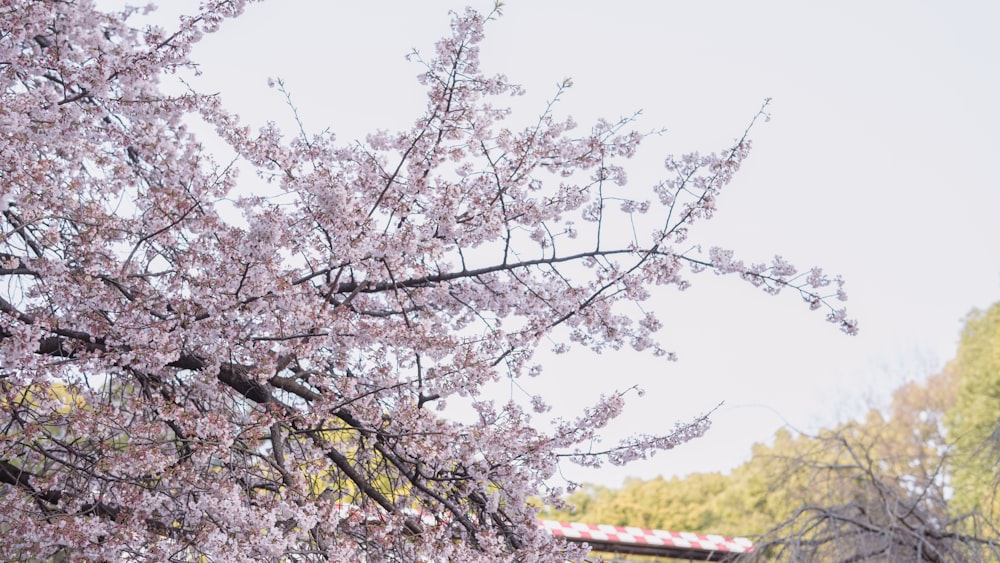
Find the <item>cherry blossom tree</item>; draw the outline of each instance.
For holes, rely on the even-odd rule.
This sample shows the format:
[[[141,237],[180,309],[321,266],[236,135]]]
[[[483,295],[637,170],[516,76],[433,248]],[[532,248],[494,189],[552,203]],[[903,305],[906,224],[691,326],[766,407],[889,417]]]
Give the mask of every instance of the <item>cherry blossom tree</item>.
[[[503,378],[535,377],[542,370],[532,355],[540,346],[601,351],[630,347],[669,357],[654,336],[662,321],[641,306],[656,287],[685,288],[694,273],[733,274],[771,294],[790,290],[850,334],[857,329],[835,302],[845,299],[840,280],[815,269],[800,272],[779,257],[767,263],[744,263],[728,250],[699,248],[690,229],[713,215],[717,198],[749,152],[746,134],[722,153],[667,158],[663,181],[649,188],[628,186],[624,163],[645,137],[631,130],[633,120],[601,121],[583,130],[548,106],[528,128],[506,128],[502,97],[521,93],[506,77],[481,71],[477,54],[487,16],[470,10],[452,15],[451,32],[427,59],[415,57],[427,95],[426,108],[407,131],[373,133],[361,142],[339,144],[331,134],[285,138],[273,125],[252,132],[212,95],[165,86],[165,77],[195,69],[189,55],[194,43],[245,9],[246,0],[212,0],[168,30],[134,25],[135,10],[102,14],[90,0],[9,0],[0,4],[0,277],[0,545],[12,559],[231,561],[569,560],[583,555],[539,529],[530,496],[553,502],[564,491],[552,479],[561,463],[621,464],[685,442],[707,429],[707,416],[681,424],[665,435],[640,434],[597,452],[591,446],[601,429],[622,410],[625,391],[601,397],[575,418],[548,418],[545,398],[490,400],[482,389]],[[189,127],[206,122],[239,158],[235,164],[216,161]],[[472,405],[475,417],[451,416],[448,402]]]

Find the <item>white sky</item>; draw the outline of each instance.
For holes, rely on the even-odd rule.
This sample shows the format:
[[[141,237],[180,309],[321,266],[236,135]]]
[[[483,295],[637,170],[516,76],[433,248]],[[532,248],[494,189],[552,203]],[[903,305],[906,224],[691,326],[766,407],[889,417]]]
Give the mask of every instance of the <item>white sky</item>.
[[[566,472],[572,478],[616,486],[625,476],[648,477],[727,469],[749,457],[751,444],[767,440],[785,421],[807,431],[860,412],[872,397],[881,397],[902,380],[925,376],[953,356],[964,314],[1000,299],[1000,193],[995,165],[1000,148],[1000,3],[985,1],[699,2],[510,0],[501,19],[489,25],[482,55],[486,72],[502,72],[529,89],[514,120],[531,121],[565,76],[575,83],[557,109],[586,125],[595,117],[615,118],[642,109],[641,131],[666,126],[669,134],[646,144],[630,165],[636,192],[646,189],[661,172],[662,157],[671,152],[722,150],[741,133],[765,98],[772,97],[771,121],[755,128],[753,153],[720,201],[717,218],[692,233],[692,240],[733,248],[744,260],[767,260],[777,252],[801,268],[819,265],[848,279],[849,313],[861,321],[861,335],[847,338],[791,294],[770,298],[734,278],[696,277],[691,291],[665,294],[654,302],[667,326],[662,337],[680,360],[671,364],[629,352],[598,357],[586,352],[548,359],[544,378],[528,382],[534,392],[553,392],[565,408],[634,380],[647,389],[645,397],[633,400],[616,432],[657,431],[724,401],[711,431],[700,440],[624,469]],[[414,46],[429,55],[434,41],[447,32],[448,9],[462,10],[462,2],[275,0],[254,6],[194,51],[205,72],[198,87],[221,93],[226,104],[254,125],[273,119],[295,134],[282,95],[266,86],[268,76],[284,79],[309,130],[332,129],[345,144],[376,128],[406,129],[419,114],[425,100],[414,78],[420,68],[402,59]],[[488,11],[491,1],[471,0],[472,6]],[[171,12],[190,2],[170,1]]]

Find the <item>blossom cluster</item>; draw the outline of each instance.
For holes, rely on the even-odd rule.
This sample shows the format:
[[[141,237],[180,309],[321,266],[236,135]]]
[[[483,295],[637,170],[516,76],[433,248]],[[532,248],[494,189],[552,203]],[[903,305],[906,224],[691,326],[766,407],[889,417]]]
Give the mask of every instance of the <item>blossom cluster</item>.
[[[664,323],[640,305],[658,289],[684,289],[699,270],[734,274],[772,294],[790,288],[850,333],[855,324],[828,301],[845,298],[840,281],[814,269],[802,274],[783,260],[746,265],[727,249],[691,250],[692,227],[712,217],[719,196],[750,150],[746,135],[725,152],[667,159],[667,179],[642,193],[629,183],[625,165],[645,137],[630,130],[633,119],[599,122],[586,131],[548,107],[530,128],[512,128],[498,99],[522,92],[504,76],[482,71],[477,53],[489,15],[467,10],[452,17],[451,33],[422,64],[427,106],[409,130],[374,133],[361,143],[339,145],[330,134],[286,138],[273,125],[253,132],[214,96],[188,90],[174,95],[160,82],[181,69],[198,70],[189,57],[194,43],[245,9],[244,0],[213,0],[171,29],[133,27],[134,9],[105,15],[89,0],[58,2],[11,0],[0,6],[0,369],[0,544],[13,559],[268,561],[571,560],[583,555],[538,527],[532,496],[555,502],[561,488],[549,488],[561,463],[623,464],[698,437],[709,425],[705,416],[658,435],[640,434],[605,449],[593,448],[602,431],[624,408],[624,392],[603,396],[577,417],[542,423],[549,409],[544,397],[490,401],[482,389],[503,378],[544,376],[532,355],[541,345],[602,351],[629,347],[671,357],[655,334]],[[211,125],[244,167],[272,180],[281,202],[242,190],[236,166],[217,163],[187,125],[194,116]],[[614,227],[634,215],[655,217],[652,233],[619,241]],[[448,402],[473,405],[472,420],[449,416]]]

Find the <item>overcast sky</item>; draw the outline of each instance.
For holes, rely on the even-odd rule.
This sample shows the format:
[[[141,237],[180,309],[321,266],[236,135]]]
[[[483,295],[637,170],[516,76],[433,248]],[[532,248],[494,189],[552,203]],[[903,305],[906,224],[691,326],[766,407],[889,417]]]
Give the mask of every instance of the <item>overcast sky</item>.
[[[665,127],[668,133],[647,143],[630,165],[637,194],[658,178],[666,153],[721,150],[740,135],[766,97],[772,120],[753,129],[754,152],[719,203],[716,219],[691,234],[694,240],[732,248],[747,260],[767,260],[777,252],[799,267],[820,266],[847,279],[849,313],[860,320],[861,335],[848,338],[790,294],[771,298],[734,279],[701,274],[687,293],[666,292],[653,301],[666,325],[662,339],[680,358],[675,364],[632,353],[546,357],[546,377],[529,383],[532,392],[556,393],[561,408],[570,408],[634,378],[648,393],[633,402],[615,432],[657,431],[724,401],[711,431],[700,440],[626,469],[566,472],[573,478],[617,486],[626,475],[646,478],[727,469],[749,457],[751,444],[767,440],[785,423],[807,431],[861,411],[903,380],[923,377],[953,356],[963,318],[970,310],[1000,300],[1000,194],[995,165],[1000,151],[1000,4],[992,2],[849,1],[845,2],[553,1],[510,0],[501,19],[488,25],[482,58],[487,72],[502,72],[529,90],[516,104],[516,123],[533,119],[564,77],[575,83],[556,110],[585,124],[599,116],[614,118],[642,109],[641,130]],[[425,100],[414,78],[421,68],[403,58],[413,47],[429,53],[435,40],[447,32],[448,10],[465,6],[457,2],[274,0],[253,7],[194,51],[205,73],[196,85],[221,94],[226,104],[254,125],[274,119],[292,133],[291,116],[280,94],[265,85],[269,77],[284,79],[310,132],[330,128],[345,144],[376,128],[404,129],[419,115]],[[489,10],[491,2],[475,1],[473,7]],[[190,3],[171,0],[171,11]]]

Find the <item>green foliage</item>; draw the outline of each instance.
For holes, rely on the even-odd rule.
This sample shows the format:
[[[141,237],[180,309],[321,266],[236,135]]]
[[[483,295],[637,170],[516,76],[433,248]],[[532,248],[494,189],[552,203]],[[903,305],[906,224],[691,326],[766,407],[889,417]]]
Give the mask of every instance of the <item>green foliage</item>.
[[[950,508],[947,485],[953,450],[945,433],[944,417],[955,408],[959,374],[951,368],[920,382],[910,382],[898,388],[884,409],[871,409],[865,418],[808,435],[780,429],[770,444],[755,444],[751,459],[728,473],[693,474],[682,478],[643,480],[629,479],[621,489],[587,486],[566,499],[577,509],[572,512],[548,512],[545,517],[596,523],[751,537],[762,543],[758,555],[766,560],[816,560],[885,557],[918,558],[920,553],[969,554],[956,534],[968,519],[955,517]]]
[[[997,469],[1000,458],[1000,434],[997,429],[1000,418],[1000,302],[986,310],[972,312],[967,319],[956,357],[951,367],[960,379],[956,403],[946,418],[949,435],[955,439],[957,459],[952,472],[955,492],[954,505],[957,512],[979,511],[995,522],[1000,514],[1000,497],[997,493]]]
[[[587,522],[753,537],[758,548],[752,558],[765,561],[973,561],[1000,560],[1000,532],[994,524],[1000,515],[1000,302],[985,311],[975,311],[967,318],[956,357],[939,374],[900,386],[885,407],[871,409],[863,419],[843,423],[810,436],[781,429],[770,444],[755,444],[751,459],[728,473],[693,474],[679,479],[628,480],[621,489],[588,486],[567,498],[577,511],[547,514],[551,517]]]
[[[871,409],[863,419],[850,421],[808,436],[781,429],[770,444],[755,444],[751,459],[727,474],[709,473],[669,479],[628,480],[620,490],[588,485],[568,498],[575,512],[548,512],[547,517],[586,522],[752,537],[758,546],[753,558],[769,561],[867,561],[871,560],[956,561],[1000,560],[1000,533],[994,523],[1000,515],[1000,359],[1000,303],[985,311],[974,311],[966,321],[956,358],[941,372],[921,382],[910,382],[899,387],[885,407]]]
[[[661,477],[648,481],[628,479],[620,490],[592,485],[587,485],[567,498],[574,507],[573,511],[550,511],[542,514],[546,518],[648,528],[693,531],[712,528],[716,529],[724,517],[724,508],[716,501],[722,499],[729,479],[720,473],[695,474],[683,479],[677,478],[666,480]]]

